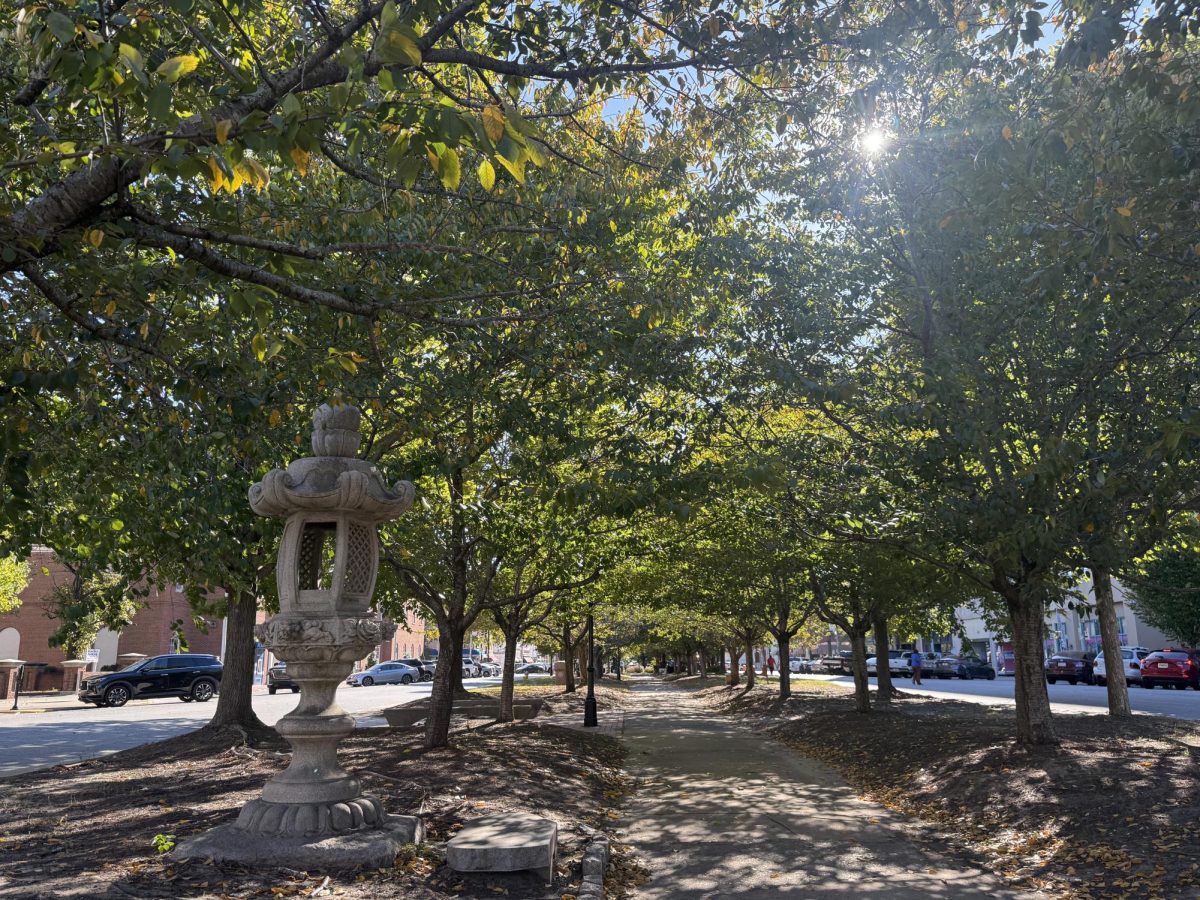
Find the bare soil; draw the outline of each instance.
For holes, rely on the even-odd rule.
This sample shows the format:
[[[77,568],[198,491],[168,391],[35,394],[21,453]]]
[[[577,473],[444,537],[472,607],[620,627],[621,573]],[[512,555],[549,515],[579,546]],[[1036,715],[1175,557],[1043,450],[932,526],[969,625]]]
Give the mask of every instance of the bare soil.
[[[1200,730],[1195,723],[1146,715],[1121,720],[1103,715],[1058,715],[1059,745],[1027,750],[1016,745],[1013,709],[903,694],[888,710],[856,714],[849,690],[831,690],[827,683],[796,681],[792,698],[780,702],[776,686],[710,688],[699,695],[712,709],[745,718],[803,754],[833,765],[863,795],[909,816],[927,841],[992,870],[1015,885],[1073,899],[1200,897],[1200,848],[1195,839],[1200,803],[1197,756],[1200,751]]]
[[[177,840],[233,820],[242,804],[258,795],[264,782],[288,763],[287,745],[272,731],[250,737],[240,730],[200,731],[83,763],[25,774],[0,782],[0,898],[244,898],[294,896],[337,896],[359,900],[380,897],[428,898],[467,897],[559,898],[579,887],[582,851],[593,832],[611,827],[628,784],[621,771],[624,753],[619,741],[534,721],[505,725],[479,720],[455,725],[448,748],[424,750],[422,729],[360,728],[340,746],[342,765],[360,775],[368,792],[381,797],[390,813],[422,814],[428,832],[427,844],[401,852],[392,868],[357,873],[272,869],[176,861],[155,849],[165,841]],[[532,874],[462,876],[443,866],[444,843],[468,819],[515,808],[547,816],[559,823],[558,873],[551,887]],[[547,711],[582,710],[583,694],[559,696],[546,704]],[[625,692],[598,688],[603,703],[619,704]],[[613,842],[615,871],[627,868],[620,844]]]

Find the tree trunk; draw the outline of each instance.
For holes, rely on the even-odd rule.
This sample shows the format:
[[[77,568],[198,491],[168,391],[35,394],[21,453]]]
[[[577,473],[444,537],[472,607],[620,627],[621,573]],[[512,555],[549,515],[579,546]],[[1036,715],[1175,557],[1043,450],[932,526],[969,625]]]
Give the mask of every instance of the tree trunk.
[[[877,664],[877,694],[876,701],[878,705],[890,705],[895,690],[892,683],[890,671],[890,661],[888,653],[890,643],[886,616],[876,615],[873,625]]]
[[[865,630],[853,630],[850,635],[852,654],[852,672],[854,680],[855,708],[857,712],[864,713],[870,712],[869,686],[866,663],[867,656],[865,634]]]
[[[502,682],[500,696],[498,720],[502,722],[513,722],[513,709],[515,666],[515,659],[520,633],[519,629],[514,628],[504,632],[505,642],[505,655],[502,673]]]
[[[780,677],[779,695],[781,699],[786,699],[791,696],[790,665],[790,636],[785,633],[776,635],[780,657],[778,661],[778,666]]]
[[[729,654],[731,662],[727,675],[727,681],[730,686],[736,686],[740,684],[739,660],[741,655],[735,646],[731,645],[729,648]]]
[[[768,677],[769,673],[767,662],[769,655],[768,648],[764,645],[762,648],[762,663],[761,676],[765,679]]]
[[[461,686],[462,654],[462,634],[465,629],[439,617],[440,653],[433,680],[429,711],[426,723],[425,747],[432,748],[447,746],[456,684]]]
[[[747,689],[753,688],[755,684],[755,670],[753,660],[753,643],[747,640],[746,647],[746,657],[747,661],[746,672],[746,683]]]
[[[564,693],[572,693],[576,691],[576,683],[574,673],[574,659],[572,649],[570,624],[563,624],[562,629],[562,659],[564,663],[564,672],[565,678]]]
[[[1016,666],[1014,691],[1018,743],[1025,745],[1042,745],[1058,743],[1054,730],[1044,671],[1044,627],[1045,609],[1043,592],[1038,584],[1025,584],[1006,593],[1005,598],[1009,614]]]
[[[1110,716],[1132,716],[1127,685],[1125,661],[1121,655],[1119,629],[1116,616],[1110,571],[1105,567],[1094,565],[1090,569],[1095,593],[1097,613],[1100,625],[1103,655],[1105,660],[1107,694]]]
[[[209,724],[215,727],[239,726],[247,730],[262,730],[266,728],[252,708],[252,688],[255,653],[254,627],[257,614],[257,597],[252,591],[242,591],[228,602],[226,645],[217,704]]]
[[[586,686],[587,680],[587,659],[588,649],[586,643],[586,628],[585,635],[582,636],[575,648],[574,655],[574,662],[578,667],[578,678],[580,684]]]
[[[725,660],[725,649],[720,646],[718,657],[718,673],[724,676],[727,675],[727,668]]]

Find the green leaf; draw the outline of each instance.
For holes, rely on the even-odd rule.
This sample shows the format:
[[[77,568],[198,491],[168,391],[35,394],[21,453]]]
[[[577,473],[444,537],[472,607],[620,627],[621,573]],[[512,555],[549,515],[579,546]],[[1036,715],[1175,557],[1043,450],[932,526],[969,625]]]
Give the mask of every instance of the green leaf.
[[[47,27],[63,45],[70,44],[75,38],[75,24],[71,19],[59,12],[51,12],[46,19]]]
[[[448,146],[439,156],[440,163],[438,169],[442,184],[448,189],[455,190],[459,187],[461,176],[461,167],[457,152]]]
[[[372,49],[377,58],[387,64],[404,64],[417,67],[422,61],[422,55],[411,29],[401,23],[394,2],[388,1],[381,12],[380,29]]]
[[[199,61],[198,57],[191,55],[182,55],[170,58],[157,67],[156,73],[168,83],[174,83],[197,68]]]
[[[122,42],[119,46],[119,54],[121,59],[131,71],[141,74],[144,68],[144,60],[142,54],[135,47]]]
[[[480,164],[478,168],[478,174],[481,185],[487,191],[492,191],[495,185],[496,177],[496,173],[492,163],[485,158]]]
[[[170,113],[170,85],[165,82],[158,82],[146,97],[146,111],[152,120],[165,121],[173,117]]]
[[[267,347],[265,336],[260,333],[256,333],[252,339],[251,343],[251,347],[258,361],[262,363],[265,359]]]

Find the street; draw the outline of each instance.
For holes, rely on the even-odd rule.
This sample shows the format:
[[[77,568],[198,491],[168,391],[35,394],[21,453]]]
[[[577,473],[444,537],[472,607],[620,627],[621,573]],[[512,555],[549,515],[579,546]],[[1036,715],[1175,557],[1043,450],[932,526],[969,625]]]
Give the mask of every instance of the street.
[[[1013,704],[1014,677],[1001,676],[992,681],[980,679],[966,680],[951,679],[941,680],[926,674],[920,687],[914,687],[908,678],[899,676],[892,679],[901,691],[989,705]],[[1200,692],[1158,688],[1149,690],[1132,683],[1128,691],[1134,712],[1169,716],[1189,720],[1200,720]],[[1105,713],[1107,708],[1107,690],[1101,686],[1058,684],[1047,685],[1053,711],[1059,713]],[[854,682],[850,676],[815,675],[792,675],[793,678],[832,681],[852,686]]]
[[[99,708],[85,704],[61,710],[0,715],[0,778],[48,766],[76,762],[174,736],[201,727],[212,716],[216,701],[203,704],[182,702],[174,698],[133,701],[121,708]],[[384,724],[382,719],[374,722],[369,714],[428,695],[432,689],[429,683],[407,685],[381,685],[359,688],[342,685],[336,694],[340,705],[359,720],[360,725]],[[288,692],[273,695],[257,692],[253,698],[254,710],[270,726],[296,706],[299,696]],[[465,681],[469,687],[484,687],[499,684],[499,678],[478,678]]]

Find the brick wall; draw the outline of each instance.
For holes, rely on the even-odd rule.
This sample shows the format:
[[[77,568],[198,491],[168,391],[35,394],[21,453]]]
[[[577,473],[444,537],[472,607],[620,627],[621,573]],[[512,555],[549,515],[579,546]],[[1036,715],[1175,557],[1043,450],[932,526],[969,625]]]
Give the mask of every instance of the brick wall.
[[[61,690],[63,679],[61,664],[65,657],[61,649],[49,646],[48,640],[59,624],[45,615],[43,601],[56,586],[70,583],[72,576],[50,550],[36,549],[29,559],[29,584],[21,593],[22,605],[13,613],[0,616],[0,648],[10,649],[14,641],[11,628],[19,634],[18,658],[30,663],[45,663],[60,670],[53,673],[28,668],[24,690]],[[171,652],[171,623],[178,619],[184,620],[183,632],[191,652],[220,655],[223,625],[220,620],[209,621],[207,635],[192,624],[189,604],[185,595],[169,585],[162,590],[152,589],[145,601],[149,604],[138,612],[130,626],[120,634],[117,653],[135,652],[150,655]]]

